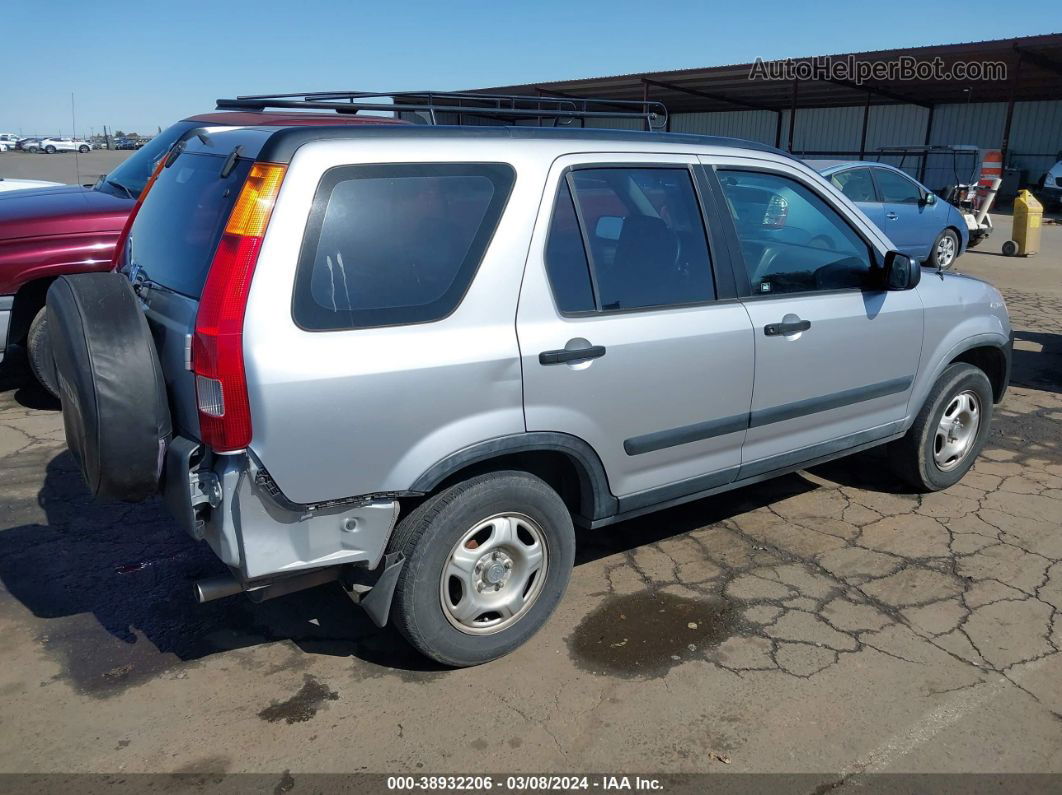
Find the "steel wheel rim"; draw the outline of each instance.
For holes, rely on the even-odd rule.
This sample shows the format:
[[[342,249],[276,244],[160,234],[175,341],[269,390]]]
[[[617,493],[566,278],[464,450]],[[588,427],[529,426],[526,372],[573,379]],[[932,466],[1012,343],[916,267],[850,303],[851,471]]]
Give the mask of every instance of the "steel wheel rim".
[[[955,255],[955,242],[950,235],[945,234],[938,243],[937,248],[937,256],[938,264],[943,267],[950,265]]]
[[[524,514],[505,513],[492,516],[478,523],[464,533],[451,549],[444,565],[440,580],[440,599],[444,614],[451,625],[463,633],[473,635],[491,635],[510,627],[526,615],[541,594],[548,566],[548,553],[544,532],[539,524]]]
[[[934,460],[938,469],[945,472],[953,470],[967,458],[977,436],[981,419],[981,402],[976,393],[970,390],[965,390],[952,397],[947,404],[938,424],[934,438]]]

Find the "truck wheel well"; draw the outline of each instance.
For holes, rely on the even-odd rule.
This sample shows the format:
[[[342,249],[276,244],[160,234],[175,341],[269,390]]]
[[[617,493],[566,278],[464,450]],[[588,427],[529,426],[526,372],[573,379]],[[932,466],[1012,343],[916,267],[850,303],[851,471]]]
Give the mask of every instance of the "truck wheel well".
[[[12,315],[8,335],[8,346],[12,343],[24,344],[27,337],[30,325],[40,309],[44,306],[48,289],[55,278],[46,278],[26,283],[19,288],[14,297]]]
[[[580,518],[587,520],[593,517],[594,496],[592,483],[588,475],[575,460],[562,452],[543,450],[532,450],[499,455],[495,457],[473,463],[450,474],[433,489],[434,493],[475,476],[492,472],[510,470],[523,471],[541,478],[557,492],[576,520]],[[402,513],[406,513],[405,505]]]
[[[992,346],[983,346],[967,350],[955,357],[950,363],[965,362],[981,369],[988,377],[992,386],[994,402],[999,402],[1002,397],[1006,379],[1006,356],[1000,348]]]

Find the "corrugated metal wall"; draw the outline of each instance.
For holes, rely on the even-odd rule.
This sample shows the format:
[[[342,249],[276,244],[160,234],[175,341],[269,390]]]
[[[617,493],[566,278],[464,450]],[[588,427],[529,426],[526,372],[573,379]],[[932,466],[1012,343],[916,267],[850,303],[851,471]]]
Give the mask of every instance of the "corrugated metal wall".
[[[793,152],[798,153],[817,153],[855,151],[859,150],[864,108],[860,106],[851,107],[796,109],[793,142]]]
[[[1009,166],[1025,170],[1027,181],[1034,182],[1055,163],[1062,148],[1062,100],[1015,103],[1010,140]],[[820,156],[858,157],[864,108],[860,105],[838,108],[806,108],[797,110],[793,146],[795,153],[814,153]],[[1006,115],[1006,103],[970,103],[938,105],[933,112],[930,143],[974,145],[983,148],[1001,147]],[[775,145],[779,115],[772,111],[749,110],[702,113],[680,113],[671,115],[671,131],[676,132],[726,136],[751,140]],[[865,151],[870,155],[883,146],[920,145],[925,143],[929,109],[914,105],[876,105],[870,107]],[[609,129],[642,130],[641,120],[612,120],[604,119],[586,125]],[[782,111],[779,144],[784,148],[788,144],[789,111]],[[454,123],[455,119],[444,119],[440,113],[440,122]],[[465,123],[491,123],[487,120],[469,121]],[[899,165],[898,159],[883,158],[887,161]]]
[[[675,132],[735,137],[774,145],[778,115],[771,111],[752,110],[708,113],[691,113],[675,114],[671,121],[671,130]]]
[[[966,104],[950,104],[935,106],[930,144],[969,144],[984,148],[997,148],[1001,145],[1006,115],[1006,103],[970,103]]]
[[[1021,102],[1015,103],[1010,142],[1011,160],[1014,167],[1026,170],[1028,181],[1036,181],[1062,157],[1062,101],[1050,102]]]

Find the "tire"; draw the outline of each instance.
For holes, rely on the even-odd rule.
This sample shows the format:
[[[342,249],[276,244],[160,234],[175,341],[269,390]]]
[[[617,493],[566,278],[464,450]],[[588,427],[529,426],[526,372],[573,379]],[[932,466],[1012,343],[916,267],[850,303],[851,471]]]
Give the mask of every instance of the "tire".
[[[48,154],[55,154],[57,150],[54,146],[50,145],[46,147],[44,151]]]
[[[1017,241],[1009,240],[1004,242],[1001,249],[1004,256],[1010,257],[1015,255],[1019,252]]]
[[[934,242],[929,259],[929,265],[945,270],[950,268],[958,257],[959,253],[959,239],[956,233],[951,229],[944,229]]]
[[[87,153],[90,151],[89,147],[83,145],[79,147],[78,151],[83,154]]]
[[[462,667],[481,664],[508,654],[531,638],[547,621],[566,590],[574,562],[575,538],[570,513],[558,494],[542,480],[524,472],[504,471],[474,477],[448,488],[425,501],[399,523],[388,550],[405,554],[406,562],[397,581],[390,617],[401,634],[422,654],[447,666]],[[452,559],[465,562],[468,579],[443,575]],[[493,601],[510,599],[517,605],[514,612],[490,611]],[[542,561],[534,576],[528,576],[537,549]],[[466,584],[472,580],[484,587],[474,596]],[[468,613],[459,606],[473,604]]]
[[[940,491],[957,483],[971,467],[985,444],[990,428],[993,411],[993,395],[991,383],[982,370],[968,363],[957,362],[948,366],[934,385],[913,424],[904,437],[889,445],[889,457],[896,475],[920,492]],[[964,401],[969,409],[971,396],[976,408],[976,427],[971,428],[970,412],[957,405],[957,401]],[[960,425],[951,427],[945,436],[943,428],[945,414],[960,421]],[[963,441],[963,428],[968,433]]]
[[[149,327],[127,278],[112,271],[59,277],[51,284],[47,296],[48,335],[53,351],[67,443],[92,494],[135,503],[156,493],[165,451],[171,435],[171,422],[164,380]]]
[[[55,364],[48,333],[47,318],[47,307],[42,307],[31,323],[27,337],[27,354],[31,370],[37,380],[45,390],[55,397],[59,397]]]

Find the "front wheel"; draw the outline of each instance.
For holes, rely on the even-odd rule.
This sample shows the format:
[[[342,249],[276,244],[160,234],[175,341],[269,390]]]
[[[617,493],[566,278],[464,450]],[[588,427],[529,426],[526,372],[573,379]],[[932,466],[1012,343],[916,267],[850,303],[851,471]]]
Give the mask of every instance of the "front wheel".
[[[912,426],[905,436],[890,445],[889,454],[895,473],[919,491],[928,492],[942,490],[958,482],[971,467],[986,442],[993,411],[993,392],[988,378],[982,370],[970,364],[959,362],[948,366],[937,381]]]
[[[501,657],[523,644],[545,624],[565,592],[574,561],[575,539],[571,517],[560,496],[541,479],[523,472],[505,471],[475,477],[442,491],[421,504],[399,524],[389,548],[406,556],[406,563],[399,577],[390,616],[403,636],[424,655],[444,664],[457,667],[476,665]]]
[[[83,154],[87,153],[90,151],[88,146],[83,145],[79,147],[78,152]]]
[[[54,358],[48,334],[47,313],[46,307],[42,307],[31,323],[27,337],[27,353],[30,366],[33,374],[41,385],[54,397],[58,397],[58,383]]]
[[[959,247],[958,237],[952,229],[944,229],[935,241],[929,261],[932,266],[943,270],[951,267],[958,255]]]

